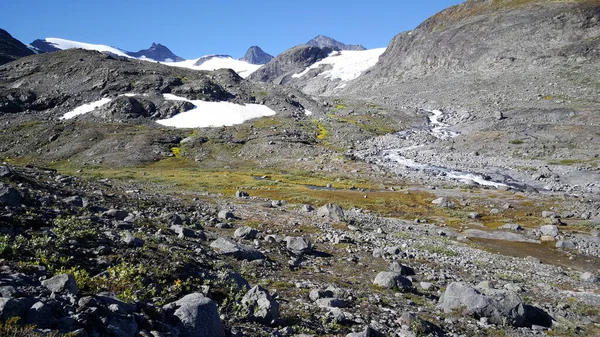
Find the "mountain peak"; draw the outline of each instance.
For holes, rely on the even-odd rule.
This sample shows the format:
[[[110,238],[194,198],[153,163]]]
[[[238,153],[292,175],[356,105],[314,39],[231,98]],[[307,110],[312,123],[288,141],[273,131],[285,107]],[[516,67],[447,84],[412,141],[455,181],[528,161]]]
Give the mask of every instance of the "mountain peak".
[[[0,29],[0,64],[8,63],[21,57],[28,56],[34,54],[29,48],[19,41],[10,35],[6,30]]]
[[[272,60],[275,57],[265,52],[258,46],[251,46],[247,51],[244,57],[240,58],[241,61],[243,61],[247,62],[251,64],[265,64]]]
[[[348,45],[329,37],[322,35],[318,35],[306,43],[308,45],[315,46],[321,48],[329,47],[335,50],[366,50],[365,46],[359,45]]]
[[[174,62],[183,61],[184,59],[176,55],[168,48],[162,44],[153,42],[149,49],[141,50],[137,52],[128,52],[127,54],[133,57],[140,58],[146,58],[162,62]]]

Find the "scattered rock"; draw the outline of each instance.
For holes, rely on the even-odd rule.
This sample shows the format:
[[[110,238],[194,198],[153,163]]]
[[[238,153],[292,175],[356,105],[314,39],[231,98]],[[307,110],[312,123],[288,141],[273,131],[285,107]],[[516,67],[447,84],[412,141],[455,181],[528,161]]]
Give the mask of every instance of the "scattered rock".
[[[245,227],[241,227],[237,229],[234,233],[234,238],[244,239],[248,240],[252,240],[256,238],[258,233],[256,229],[246,226]]]
[[[62,275],[57,275],[47,280],[42,281],[42,285],[49,289],[51,291],[55,293],[60,293],[65,292],[71,294],[76,295],[79,291],[74,277],[69,274],[60,274]]]
[[[167,310],[172,307],[177,307],[173,314],[178,320],[177,325],[180,329],[182,337],[225,337],[224,329],[220,319],[216,304],[210,299],[199,293],[193,293],[185,296],[179,300],[171,304],[167,304],[165,307]]]
[[[341,207],[337,205],[330,203],[327,204],[319,208],[317,211],[318,216],[330,218],[331,220],[338,221],[344,221],[345,218],[344,213]]]
[[[279,317],[279,303],[273,299],[267,290],[257,285],[247,292],[242,299],[242,304],[248,311],[251,317],[260,322],[267,325],[275,324]]]
[[[285,242],[286,240],[286,248],[291,252],[296,255],[307,254],[311,252],[312,251],[312,247],[311,243],[307,240],[301,237],[293,237],[289,236],[284,239]]]
[[[372,284],[385,288],[390,289],[396,289],[402,291],[409,290],[412,286],[412,282],[408,279],[401,275],[401,273],[395,272],[381,272],[377,274]]]
[[[266,259],[265,255],[261,252],[253,248],[246,246],[230,241],[224,238],[218,238],[217,240],[213,241],[210,245],[216,252],[222,255],[229,255],[239,260],[253,260]]]

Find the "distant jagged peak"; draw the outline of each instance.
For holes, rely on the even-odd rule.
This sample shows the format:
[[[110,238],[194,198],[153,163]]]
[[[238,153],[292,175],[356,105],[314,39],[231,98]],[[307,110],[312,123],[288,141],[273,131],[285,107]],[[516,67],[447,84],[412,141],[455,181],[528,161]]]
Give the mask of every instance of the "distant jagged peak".
[[[150,48],[136,52],[128,52],[127,54],[133,57],[140,58],[145,58],[150,59],[161,62],[175,62],[184,61],[185,59],[176,55],[168,48],[164,45],[157,43],[153,42]]]
[[[275,57],[265,52],[258,46],[251,46],[248,50],[244,56],[244,57],[240,58],[240,61],[244,61],[249,63],[252,64],[265,64],[272,60]]]
[[[329,37],[323,35],[319,35],[305,43],[308,45],[315,46],[321,48],[329,47],[335,50],[366,50],[365,46],[355,44],[353,45],[349,45],[341,42]]]

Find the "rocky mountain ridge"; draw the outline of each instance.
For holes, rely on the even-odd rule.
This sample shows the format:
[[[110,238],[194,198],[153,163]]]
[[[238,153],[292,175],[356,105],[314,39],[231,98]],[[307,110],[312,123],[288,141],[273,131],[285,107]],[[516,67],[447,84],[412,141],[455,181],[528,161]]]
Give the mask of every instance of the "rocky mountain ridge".
[[[305,44],[308,45],[313,46],[321,48],[330,48],[334,50],[367,50],[364,46],[356,44],[351,44],[349,45],[341,42],[329,37],[321,35],[319,35],[309,41]]]
[[[0,65],[10,62],[22,57],[35,54],[34,52],[28,48],[24,44],[17,40],[12,37],[9,33],[4,30],[0,29]]]

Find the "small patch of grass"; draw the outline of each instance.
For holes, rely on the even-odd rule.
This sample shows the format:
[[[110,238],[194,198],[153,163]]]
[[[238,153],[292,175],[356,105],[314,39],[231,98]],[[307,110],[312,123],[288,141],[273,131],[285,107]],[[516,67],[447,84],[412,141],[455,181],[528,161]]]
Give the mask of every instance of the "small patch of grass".
[[[515,140],[511,140],[507,143],[515,145],[520,145],[526,143],[523,140],[519,139],[513,139]]]

